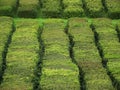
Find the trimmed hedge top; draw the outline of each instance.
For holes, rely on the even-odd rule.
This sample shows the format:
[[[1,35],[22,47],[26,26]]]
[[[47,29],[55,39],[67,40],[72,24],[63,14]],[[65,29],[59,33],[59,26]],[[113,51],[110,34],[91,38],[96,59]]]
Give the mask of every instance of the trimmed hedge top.
[[[116,19],[120,18],[120,1],[118,0],[85,0],[33,0],[1,0],[0,3],[0,15],[3,15],[15,17],[35,18],[40,17],[48,18],[49,17],[56,18],[60,17],[61,18],[80,17],[95,17],[93,18],[100,17],[109,17],[115,19]]]

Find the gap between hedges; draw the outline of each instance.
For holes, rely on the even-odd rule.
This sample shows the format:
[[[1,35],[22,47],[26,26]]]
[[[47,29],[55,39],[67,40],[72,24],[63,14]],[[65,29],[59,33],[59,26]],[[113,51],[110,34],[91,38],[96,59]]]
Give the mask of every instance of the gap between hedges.
[[[25,16],[26,14],[26,18],[35,18],[42,17],[40,18],[45,17],[43,15],[45,14],[41,12],[41,9],[43,6],[42,0],[38,0],[39,2],[39,7],[36,14],[38,14],[34,16],[36,17],[27,15],[29,13],[26,12]],[[115,18],[117,18],[111,15],[109,17],[108,12],[108,8],[106,4],[106,0],[101,0],[101,3],[104,8],[103,11],[103,13],[104,11],[103,16],[101,16],[103,15],[97,17],[101,17],[108,17],[114,19]],[[9,16],[8,14],[8,16],[16,17],[20,17],[16,14],[18,13],[18,9],[20,5],[19,4],[20,0],[16,0],[16,6],[14,6],[12,11]],[[85,15],[83,16],[87,17],[85,16],[89,17],[95,17],[95,18],[98,16],[94,16],[92,13],[92,16],[91,15],[89,11],[86,6],[85,0],[81,0],[83,5],[83,7],[82,7],[84,10]],[[64,7],[63,2],[63,0],[60,0],[60,4],[62,9],[61,10],[60,15],[59,15],[55,18],[65,18],[63,14]],[[21,17],[25,17],[23,16],[25,15],[21,16]],[[45,16],[46,18],[48,17],[46,16]],[[120,18],[119,15],[118,18]],[[6,14],[7,16],[7,13]]]
[[[119,41],[120,43],[120,31],[118,26],[116,26],[116,29]]]
[[[37,38],[38,38],[39,45],[38,58],[38,62],[36,63],[36,67],[34,71],[34,75],[33,79],[32,83],[33,81],[33,90],[41,90],[40,83],[40,78],[42,74],[42,63],[44,55],[44,50],[45,52],[44,48],[45,50],[44,45],[44,43],[41,37],[43,31],[43,27],[40,27],[38,30]]]
[[[115,80],[114,76],[113,76],[109,70],[108,71],[107,64],[108,60],[104,58],[104,55],[103,50],[100,43],[99,42],[99,35],[96,31],[94,25],[91,24],[90,27],[92,30],[94,34],[95,42],[95,44],[99,52],[100,56],[102,59],[102,64],[105,69],[106,70],[109,77],[110,77],[113,87],[117,90],[119,90],[119,82],[118,84],[117,80]],[[116,85],[117,85],[117,86],[116,87]]]
[[[6,58],[8,51],[9,46],[12,40],[12,37],[14,33],[16,30],[14,21],[13,20],[12,29],[10,32],[6,43],[5,42],[4,51],[2,53],[2,71],[0,75],[0,85],[3,81],[3,76],[5,71],[7,67]]]
[[[69,55],[73,63],[76,64],[77,68],[78,66],[79,72],[79,80],[80,86],[80,90],[86,90],[86,83],[84,79],[84,75],[85,77],[83,70],[82,69],[78,64],[75,59],[74,55],[73,46],[74,48],[74,43],[73,36],[69,33],[68,32],[69,26],[67,21],[66,29],[65,27],[65,32],[69,39]]]

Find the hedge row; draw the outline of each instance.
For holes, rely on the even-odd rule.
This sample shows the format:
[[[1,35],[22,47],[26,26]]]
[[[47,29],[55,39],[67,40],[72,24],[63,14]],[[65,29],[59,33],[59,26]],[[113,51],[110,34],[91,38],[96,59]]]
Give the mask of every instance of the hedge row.
[[[41,16],[46,17],[60,17],[62,8],[61,4],[61,0],[41,0],[42,6],[41,12],[44,14]]]
[[[99,40],[99,45],[101,49],[103,52],[103,57],[105,62],[107,62],[107,66],[106,66],[108,70],[108,71],[110,74],[111,78],[113,81],[114,86],[119,90],[120,88],[120,70],[118,69],[120,66],[120,45],[116,30],[115,31],[115,26],[112,25],[112,21],[108,19],[104,19],[104,18],[102,19],[97,19],[93,21],[95,22],[93,22],[96,32],[97,33],[99,37],[98,36]]]
[[[86,11],[87,15],[91,17],[97,17],[104,16],[104,12],[103,14],[104,11],[104,8],[102,4],[102,1],[100,0],[84,0]]]
[[[66,17],[71,17],[80,16],[84,16],[84,12],[83,7],[82,0],[63,0],[62,4],[63,2],[63,8],[64,8],[63,12],[63,16]]]
[[[108,16],[112,18],[120,18],[120,0],[105,0],[107,9],[108,9]]]
[[[15,8],[17,8],[17,0],[0,0],[0,15],[4,15],[13,16],[14,14]]]
[[[64,17],[62,18],[77,17],[75,16],[80,17],[84,16],[95,17],[105,17],[109,16],[111,18],[120,18],[120,1],[118,0],[0,0],[0,15],[7,15],[15,17],[15,16],[20,17],[28,17],[32,18],[39,17]]]
[[[3,73],[3,71],[5,68],[5,60],[4,62],[6,50],[8,42],[8,39],[11,33],[12,29],[12,18],[6,17],[0,17],[0,81],[1,81]]]
[[[78,75],[79,75],[79,71],[76,65],[72,63],[71,59],[70,59],[68,47],[69,45],[69,40],[67,36],[64,32],[65,25],[65,21],[60,19],[46,19],[48,20],[44,21],[44,24],[42,36],[42,40],[44,41],[45,53],[43,60],[42,73],[41,79],[40,81],[40,85],[42,90],[79,90],[80,88],[79,80]]]
[[[73,19],[69,19],[69,32],[73,38],[74,44],[73,48],[74,56],[75,59],[78,65],[82,70],[84,75],[84,81],[86,85],[85,89],[86,88],[88,90],[114,90],[112,86],[111,80],[110,80],[109,76],[108,76],[106,71],[103,67],[101,62],[102,62],[101,58],[99,54],[96,45],[95,47],[94,34],[90,28],[89,24],[88,24],[87,20],[78,18],[71,18]]]
[[[39,1],[37,0],[19,0],[19,5],[17,15],[20,17],[32,17],[33,18],[37,17],[38,10],[39,6]]]
[[[39,49],[39,44],[37,38],[37,33],[36,35],[39,26],[37,21],[32,19],[27,20],[23,19],[16,21],[16,30],[14,34],[13,33],[12,41],[9,47],[8,53],[6,58],[7,68],[5,71],[4,75],[3,79],[4,78],[3,82],[0,87],[0,90],[20,90],[18,89],[27,90],[32,90],[33,86],[32,85],[32,80],[34,76],[33,75],[34,72],[33,72],[36,65],[36,63],[38,59],[38,55],[36,51],[40,50]]]

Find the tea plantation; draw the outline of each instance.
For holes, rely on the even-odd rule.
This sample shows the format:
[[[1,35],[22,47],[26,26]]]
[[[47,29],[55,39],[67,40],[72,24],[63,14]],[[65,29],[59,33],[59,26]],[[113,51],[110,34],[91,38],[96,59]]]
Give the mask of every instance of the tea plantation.
[[[120,0],[0,0],[0,90],[120,90]]]

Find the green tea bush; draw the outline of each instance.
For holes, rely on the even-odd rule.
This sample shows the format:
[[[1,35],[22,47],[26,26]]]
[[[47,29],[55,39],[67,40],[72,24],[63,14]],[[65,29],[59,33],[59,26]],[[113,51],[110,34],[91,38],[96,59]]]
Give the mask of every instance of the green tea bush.
[[[63,17],[70,18],[68,17],[73,17],[84,16],[84,11],[82,7],[83,7],[82,1],[80,0],[63,0],[62,4],[63,2],[63,9],[64,7],[63,13]]]
[[[65,21],[60,19],[47,19],[49,20],[45,20],[44,23],[42,37],[43,42],[44,40],[45,52],[43,62],[42,73],[41,77],[40,84],[41,89],[46,90],[79,90],[80,88],[79,80],[78,75],[79,75],[79,71],[76,65],[73,63],[72,62],[69,55],[69,40],[67,36],[64,32],[65,25]]]
[[[107,9],[108,9],[108,16],[111,18],[120,18],[120,0],[105,0]]]
[[[39,6],[39,0],[20,0],[19,3],[19,5],[17,15],[20,17],[29,17],[33,18],[37,17]]]
[[[99,17],[104,16],[105,12],[104,14],[104,8],[102,4],[101,0],[84,0],[86,11],[87,16],[94,17]]]
[[[97,19],[93,19],[93,21],[94,27],[98,28],[102,27],[105,28],[110,27],[111,28],[115,28],[112,24],[111,19],[105,18],[95,18]],[[100,22],[99,23],[99,21],[100,21]]]
[[[2,76],[5,69],[6,64],[5,66],[6,61],[5,63],[5,57],[7,56],[5,56],[7,52],[6,51],[8,43],[9,37],[12,31],[12,18],[8,17],[0,17],[0,81],[1,83]]]
[[[112,83],[108,75],[107,74],[106,70],[104,69],[101,62],[102,62],[102,61],[96,46],[95,45],[94,34],[91,29],[89,24],[86,19],[74,18],[70,19],[69,20],[69,32],[73,38],[74,44],[73,48],[74,56],[75,59],[78,65],[82,70],[83,72],[81,73],[85,75],[82,77],[84,81],[82,82],[85,82],[85,88],[90,90],[105,90],[103,89],[110,90],[114,90],[113,86],[112,88]]]
[[[120,46],[117,34],[117,31],[114,29],[116,29],[114,25],[112,24],[112,20],[108,19],[109,20],[105,19],[101,19],[97,20],[94,20],[93,22],[95,29],[95,30],[99,37],[99,45],[103,52],[103,58],[105,62],[106,60],[107,64],[106,66],[113,82],[113,84],[118,90],[120,87],[120,78],[119,80],[120,76],[120,70],[117,68],[120,67],[120,60],[119,62],[120,56]],[[97,23],[101,23],[100,25],[96,25]],[[105,25],[101,27],[101,24],[103,24]]]
[[[42,6],[42,7],[41,11],[43,15],[41,16],[46,17],[60,17],[61,15],[62,6],[61,5],[61,0],[41,0]]]
[[[17,5],[17,0],[0,0],[0,15],[14,16]]]
[[[26,90],[32,90],[33,86],[32,84],[32,80],[34,76],[34,68],[36,67],[36,63],[38,60],[38,56],[37,52],[39,49],[39,43],[37,39],[37,31],[39,27],[39,25],[38,21],[31,19],[25,20],[27,19],[23,19],[19,20],[16,20],[15,22],[16,26],[16,30],[13,35],[11,44],[10,45],[8,51],[7,58],[6,56],[7,69],[5,71],[3,78],[4,78],[3,82],[0,87],[0,90],[17,90],[21,89]]]

